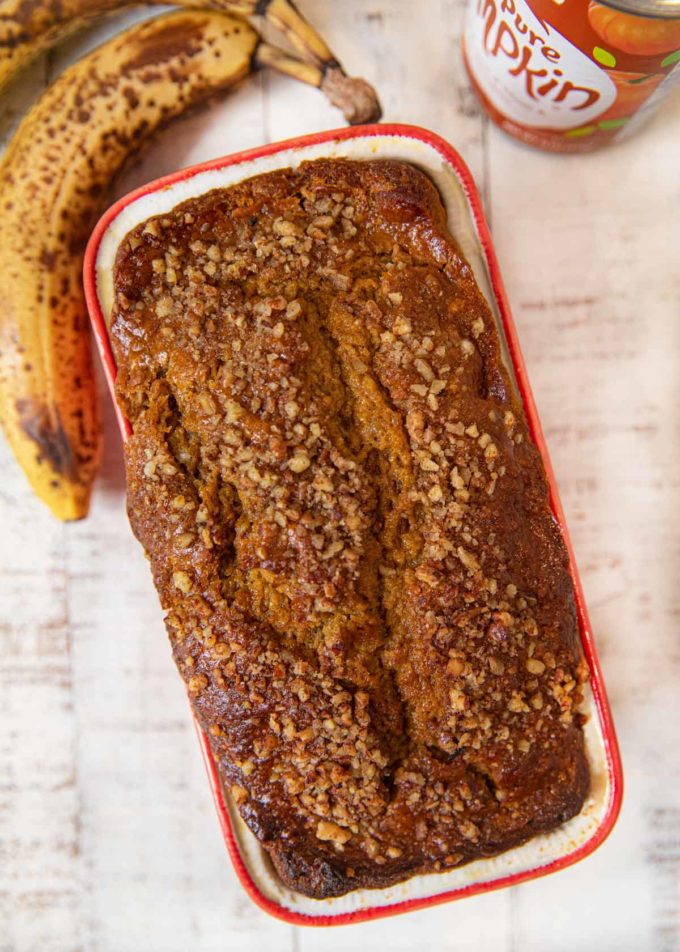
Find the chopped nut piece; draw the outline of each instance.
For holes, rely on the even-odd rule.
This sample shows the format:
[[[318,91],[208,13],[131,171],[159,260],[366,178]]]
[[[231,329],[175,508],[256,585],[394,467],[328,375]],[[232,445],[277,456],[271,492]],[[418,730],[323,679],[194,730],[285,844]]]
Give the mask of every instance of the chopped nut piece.
[[[332,558],[344,549],[344,543],[340,540],[336,540],[330,544],[322,554],[321,558],[325,560]]]
[[[300,473],[308,469],[311,464],[311,460],[307,454],[303,452],[298,452],[288,461],[288,466],[294,473]]]
[[[208,678],[203,674],[198,674],[193,676],[188,680],[187,684],[189,692],[193,694],[199,694],[208,686]]]
[[[342,845],[349,841],[352,835],[350,831],[339,826],[336,823],[328,821],[320,821],[317,826],[316,833],[317,838],[323,841],[329,841],[337,844]]]
[[[299,228],[292,222],[282,219],[278,219],[274,221],[272,228],[275,234],[279,236],[291,236],[298,235],[300,232]]]
[[[530,673],[540,675],[545,671],[545,664],[541,661],[537,659],[533,658],[528,658],[526,664],[526,668]]]
[[[233,801],[238,806],[246,802],[249,798],[248,790],[239,785],[235,784],[231,786],[230,791]]]
[[[475,841],[479,836],[479,829],[472,821],[466,820],[461,820],[459,823],[459,827],[461,834],[467,839]]]
[[[528,707],[517,692],[513,692],[511,697],[507,703],[507,709],[514,713],[521,713],[529,711]]]
[[[457,467],[453,467],[451,471],[450,480],[451,484],[454,489],[465,489],[465,483],[460,475]]]
[[[193,584],[191,579],[187,572],[183,571],[175,571],[173,574],[173,583],[179,590],[186,594],[187,594],[192,590]]]
[[[414,365],[419,374],[428,382],[431,383],[435,378],[433,371],[427,362],[417,357],[414,361]]]
[[[460,560],[471,572],[476,573],[480,571],[480,564],[476,557],[471,553],[463,548],[462,546],[458,546],[457,550],[457,554]]]
[[[168,317],[173,312],[173,302],[171,297],[163,297],[157,301],[155,308],[157,316],[160,318]]]
[[[467,699],[465,694],[460,690],[455,688],[449,689],[449,697],[452,709],[457,712],[460,712],[465,710],[467,706]]]

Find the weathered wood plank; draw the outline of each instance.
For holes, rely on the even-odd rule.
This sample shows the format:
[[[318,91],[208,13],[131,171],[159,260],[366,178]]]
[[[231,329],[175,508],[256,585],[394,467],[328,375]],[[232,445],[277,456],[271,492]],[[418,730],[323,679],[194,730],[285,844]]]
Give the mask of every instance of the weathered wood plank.
[[[677,850],[680,729],[677,578],[680,562],[677,515],[680,510],[678,357],[680,353],[680,271],[678,267],[680,178],[674,153],[680,102],[670,102],[645,133],[616,148],[579,159],[543,155],[527,150],[494,131],[491,139],[490,170],[495,239],[569,523],[622,746],[627,791],[620,823],[600,853],[572,870],[519,889],[516,943],[525,950],[612,948],[661,951],[677,948],[680,937],[679,860]],[[589,897],[588,917],[578,914],[585,895]],[[560,937],[545,945],[552,928]]]

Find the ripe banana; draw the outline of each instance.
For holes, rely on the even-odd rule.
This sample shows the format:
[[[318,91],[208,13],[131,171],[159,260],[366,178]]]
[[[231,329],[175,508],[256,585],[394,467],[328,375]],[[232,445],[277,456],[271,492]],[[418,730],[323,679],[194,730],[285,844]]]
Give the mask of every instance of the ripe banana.
[[[175,5],[215,10],[243,17],[254,15],[265,19],[285,35],[300,57],[319,69],[322,75],[317,83],[333,104],[341,108],[348,123],[377,122],[381,113],[379,102],[372,87],[362,79],[348,77],[328,46],[298,11],[291,0],[168,0]],[[78,30],[100,16],[138,4],[135,0],[18,0],[0,0],[0,90],[21,67],[62,38]],[[164,4],[166,0],[145,0],[150,4]]]
[[[324,79],[320,68],[269,48],[246,21],[226,14],[192,11],[171,13],[127,29],[66,70],[24,118],[0,164],[0,268],[4,283],[0,299],[0,419],[11,446],[38,496],[64,521],[85,516],[99,454],[97,404],[81,279],[83,250],[112,178],[158,127],[204,99],[237,83],[259,62],[270,63],[317,86]]]

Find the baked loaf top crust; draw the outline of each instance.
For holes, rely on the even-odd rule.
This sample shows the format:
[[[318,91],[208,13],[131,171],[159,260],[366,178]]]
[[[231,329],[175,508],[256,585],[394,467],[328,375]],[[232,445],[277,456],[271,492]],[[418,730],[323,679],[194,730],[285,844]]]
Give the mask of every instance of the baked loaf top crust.
[[[567,554],[550,508],[543,467],[500,357],[497,330],[469,266],[448,233],[440,197],[427,177],[406,163],[318,160],[205,194],[139,226],[122,242],[115,267],[114,349],[119,369],[117,397],[134,430],[126,448],[129,518],[150,559],[176,661],[225,783],[247,824],[265,846],[283,882],[306,895],[320,898],[387,884],[503,851],[578,813],[590,783],[578,708],[587,671],[580,654]]]

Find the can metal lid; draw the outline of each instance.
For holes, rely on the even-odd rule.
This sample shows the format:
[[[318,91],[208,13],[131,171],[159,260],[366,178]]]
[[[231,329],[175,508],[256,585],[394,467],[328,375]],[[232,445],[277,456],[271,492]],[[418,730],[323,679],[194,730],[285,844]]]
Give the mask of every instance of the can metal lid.
[[[673,19],[680,19],[680,0],[597,0],[605,5],[624,12],[642,17]]]

